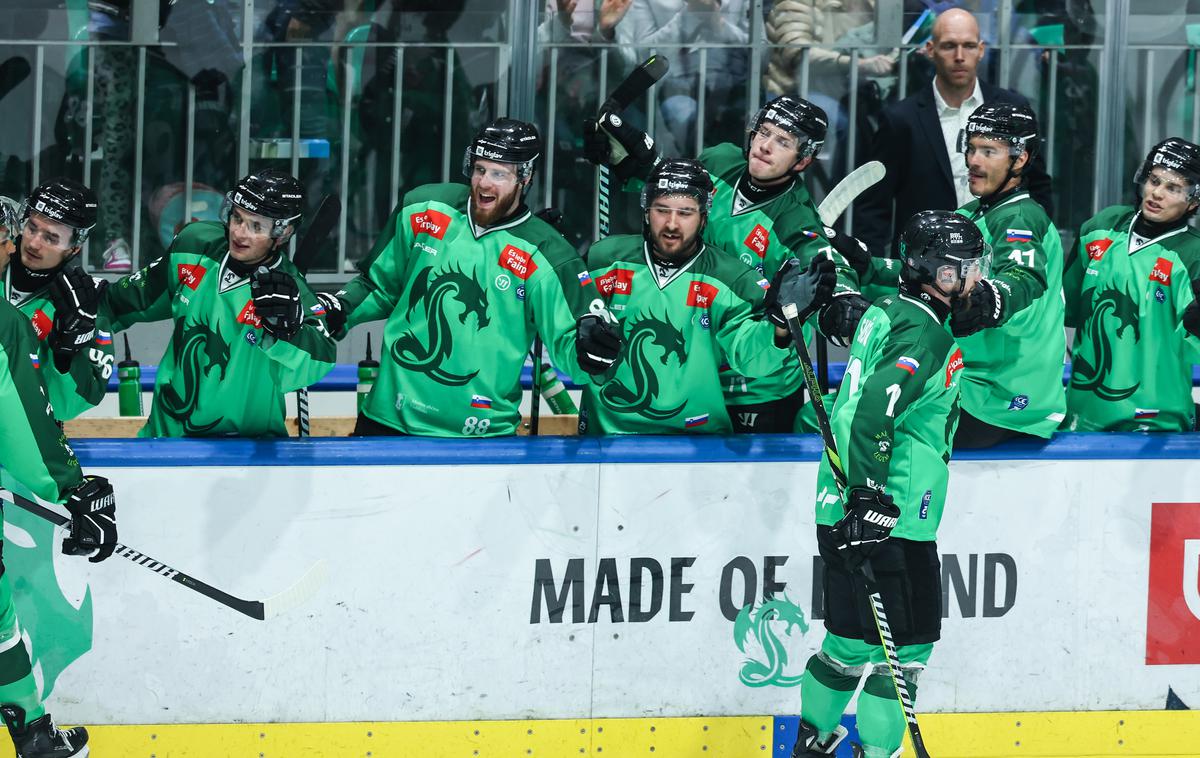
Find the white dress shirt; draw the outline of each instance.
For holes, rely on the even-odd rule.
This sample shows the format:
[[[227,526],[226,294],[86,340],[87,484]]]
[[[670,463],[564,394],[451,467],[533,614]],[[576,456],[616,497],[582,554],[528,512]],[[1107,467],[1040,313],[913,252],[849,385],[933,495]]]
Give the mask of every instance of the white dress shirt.
[[[945,102],[937,88],[936,82],[932,83],[936,107],[947,151],[958,207],[962,206],[973,199],[968,182],[968,173],[964,156],[957,151],[957,142],[960,131],[965,128],[967,121],[972,114],[984,102],[980,85],[977,78],[973,93],[957,108],[951,107]]]

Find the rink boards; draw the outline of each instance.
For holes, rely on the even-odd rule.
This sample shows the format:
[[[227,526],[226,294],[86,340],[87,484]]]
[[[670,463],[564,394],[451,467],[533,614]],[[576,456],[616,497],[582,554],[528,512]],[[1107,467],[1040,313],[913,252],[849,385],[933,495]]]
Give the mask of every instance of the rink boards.
[[[66,723],[169,725],[98,731],[96,740],[121,740],[109,755],[219,755],[182,752],[197,729],[225,747],[248,739],[245,755],[372,755],[773,755],[799,703],[798,677],[823,633],[814,596],[812,501],[819,446],[813,437],[765,439],[500,440],[481,442],[410,440],[79,442],[84,467],[108,475],[117,487],[122,542],[241,597],[263,597],[286,587],[318,559],[330,563],[327,584],[307,605],[269,623],[248,619],[123,560],[97,566],[56,557],[57,585],[93,618],[92,650],[65,664],[50,701],[57,718]],[[1192,712],[1164,711],[1169,689],[1186,705],[1200,704],[1200,444],[1188,436],[1074,435],[1050,444],[956,459],[939,543],[945,582],[944,635],[921,682],[919,706],[934,755],[1196,755],[1200,737]],[[37,658],[48,658],[64,614],[25,614]],[[318,753],[283,746],[289,738],[329,746],[334,735],[347,746]],[[1081,737],[1093,741],[1094,752],[1064,751]],[[6,529],[6,561],[16,542]],[[170,727],[194,723],[244,726]]]

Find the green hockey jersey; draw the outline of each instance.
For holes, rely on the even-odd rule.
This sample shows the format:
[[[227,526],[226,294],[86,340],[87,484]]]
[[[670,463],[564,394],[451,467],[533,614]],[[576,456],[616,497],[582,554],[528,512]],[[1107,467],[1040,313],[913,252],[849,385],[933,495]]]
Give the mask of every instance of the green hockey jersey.
[[[1059,233],[1041,206],[1024,189],[981,212],[978,198],[957,211],[975,222],[992,252],[990,279],[1002,295],[1003,309],[998,325],[959,339],[965,365],[961,377],[961,408],[966,412],[988,424],[1048,439],[1064,419],[1065,401],[1062,378],[1066,350],[1062,288],[1063,252]]]
[[[55,307],[49,295],[49,285],[30,293],[19,292],[13,288],[11,267],[4,275],[5,298],[29,319],[38,340],[37,350],[42,369],[42,373],[57,419],[63,421],[72,419],[102,401],[107,390],[108,380],[114,369],[114,352],[112,334],[104,318],[98,318],[96,333],[91,343],[74,356],[65,373],[60,372],[56,366],[48,340],[55,313]]]
[[[604,378],[584,387],[584,410],[589,434],[731,433],[718,369],[724,359],[734,371],[748,377],[777,371],[784,352],[792,352],[790,341],[783,349],[774,345],[774,325],[762,319],[765,288],[769,285],[761,273],[738,262],[735,256],[707,244],[687,265],[658,273],[641,235],[623,235],[604,239],[593,245],[587,257],[592,276],[608,310],[621,324],[624,342],[618,361]]]
[[[831,413],[831,426],[849,486],[882,489],[892,496],[902,515],[891,535],[921,542],[934,540],[945,506],[952,439],[958,420],[959,378],[964,357],[934,305],[906,293],[880,299],[863,315],[850,350],[846,372]],[[833,525],[845,514],[827,456],[822,459],[818,473],[816,515],[818,524]]]
[[[65,502],[67,492],[83,481],[80,465],[63,432],[57,424],[43,376],[46,367],[41,358],[41,343],[31,327],[28,317],[5,300],[0,305],[0,419],[0,461],[6,480],[10,476],[43,499],[55,502]]]
[[[468,211],[469,188],[459,183],[422,186],[404,195],[370,254],[359,266],[362,273],[338,293],[348,312],[348,326],[385,318],[380,372],[362,410],[369,418],[405,434],[452,437],[513,435],[520,425],[521,371],[536,333],[540,333],[555,365],[582,379],[575,358],[575,324],[578,317],[600,303],[581,257],[550,225],[525,209],[509,221],[484,229],[475,228]]]
[[[723,143],[704,151],[698,158],[710,174],[716,189],[704,234],[705,241],[729,252],[769,281],[787,258],[797,258],[805,267],[817,255],[829,255],[837,265],[836,294],[859,291],[856,274],[845,259],[833,250],[824,234],[824,228],[801,176],[797,176],[789,189],[756,205],[737,192],[737,184],[748,167],[741,148],[731,143]],[[750,378],[724,366],[721,376],[726,403],[733,406],[759,403],[790,396],[802,385],[803,377],[795,351],[780,351],[780,364],[773,370]],[[811,339],[815,314],[805,325],[805,338]]]
[[[1192,283],[1200,279],[1200,233],[1185,225],[1154,239],[1130,253],[1130,241],[1135,212],[1130,206],[1111,206],[1082,225],[1063,280],[1067,301],[1067,324],[1076,328],[1072,349],[1072,377],[1067,392],[1067,416],[1064,429],[1083,431],[1181,431],[1193,429],[1192,365],[1200,360],[1200,340],[1185,331],[1180,322],[1184,310],[1194,299]]]
[[[104,289],[100,312],[108,317],[115,332],[136,323],[174,319],[173,333],[158,366],[152,406],[148,421],[139,434],[144,437],[212,436],[285,436],[285,394],[316,382],[334,367],[336,348],[324,322],[324,310],[290,260],[282,256],[272,265],[297,279],[305,316],[301,330],[289,341],[278,340],[263,329],[252,300],[249,280],[227,267],[228,250],[224,225],[205,221],[189,224],[176,236],[164,256]]]

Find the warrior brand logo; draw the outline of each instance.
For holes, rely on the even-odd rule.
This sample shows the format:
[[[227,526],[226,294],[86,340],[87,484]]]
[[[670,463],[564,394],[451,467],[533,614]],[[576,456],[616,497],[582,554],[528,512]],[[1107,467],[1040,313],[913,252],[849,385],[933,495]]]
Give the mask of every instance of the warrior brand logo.
[[[1159,256],[1149,276],[1150,280],[1159,282],[1164,285],[1171,285],[1171,273],[1173,266],[1173,262]]]
[[[869,523],[873,523],[885,528],[893,528],[899,520],[895,517],[886,515],[877,511],[872,510],[863,515],[863,520]]]
[[[192,290],[195,291],[206,272],[206,268],[199,264],[177,264],[177,276],[180,283]]]
[[[253,325],[256,329],[261,327],[261,319],[257,314],[254,307],[253,300],[248,300],[246,304],[238,315],[237,320],[238,323]]]
[[[43,310],[37,309],[31,318],[31,323],[39,341],[44,341],[50,332],[52,327],[52,321]]]
[[[597,288],[603,295],[627,295],[631,294],[633,270],[613,269],[600,277],[597,281]]]
[[[1085,249],[1090,259],[1096,261],[1100,261],[1112,243],[1112,239],[1107,238],[1092,241],[1086,244]]]
[[[414,235],[425,234],[432,236],[439,240],[443,239],[451,220],[449,216],[432,209],[428,209],[422,212],[415,213],[410,216],[410,225]]]
[[[527,280],[537,269],[537,265],[533,262],[532,255],[512,245],[507,245],[500,254],[499,262],[500,266],[513,272],[520,280]]]
[[[964,362],[961,349],[956,349],[951,357],[946,369],[945,387],[948,388],[952,385],[953,375],[964,367]]]
[[[701,281],[693,281],[689,287],[686,305],[694,307],[705,308],[711,307],[719,291],[717,287]]]
[[[756,225],[744,241],[744,245],[754,251],[759,258],[765,258],[769,247],[770,241],[769,232],[761,225]]]
[[[1147,665],[1200,664],[1200,503],[1153,503],[1151,515],[1146,660]]]

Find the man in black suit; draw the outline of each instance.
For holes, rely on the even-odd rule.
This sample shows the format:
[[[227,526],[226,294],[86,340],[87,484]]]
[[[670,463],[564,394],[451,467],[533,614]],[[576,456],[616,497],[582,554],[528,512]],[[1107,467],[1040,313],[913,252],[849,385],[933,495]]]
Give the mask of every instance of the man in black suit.
[[[879,257],[897,256],[897,240],[906,220],[919,211],[935,209],[954,210],[973,199],[967,183],[967,171],[963,155],[956,148],[958,135],[975,108],[985,102],[1008,102],[1029,106],[1022,95],[978,81],[977,70],[986,50],[975,17],[962,9],[950,9],[939,15],[925,49],[936,69],[935,82],[886,109],[866,160],[879,160],[886,166],[886,177],[860,198],[854,209],[854,233]],[[1049,178],[1039,152],[1028,174],[1027,185],[1032,196],[1048,213],[1052,213]]]

